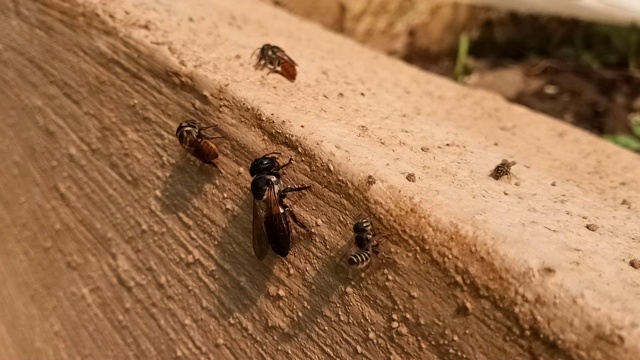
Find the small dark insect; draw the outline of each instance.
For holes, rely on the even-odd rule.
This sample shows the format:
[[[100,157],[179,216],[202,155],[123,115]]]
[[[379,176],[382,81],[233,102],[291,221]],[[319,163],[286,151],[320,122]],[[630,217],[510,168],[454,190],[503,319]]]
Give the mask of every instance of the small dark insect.
[[[222,138],[222,136],[214,137],[205,134],[204,131],[211,128],[215,127],[216,125],[201,127],[195,120],[191,120],[180,123],[176,131],[176,136],[181,144],[188,152],[201,161],[205,163],[210,164],[219,169],[214,160],[218,158],[219,155],[217,147],[211,140],[213,139]]]
[[[496,165],[496,166],[491,172],[489,176],[496,180],[500,180],[503,176],[507,176],[510,184],[512,175],[511,172],[511,167],[517,164],[516,163],[515,161],[509,161],[505,159],[503,159],[500,164]]]
[[[298,219],[292,209],[284,202],[287,193],[309,190],[312,186],[290,187],[283,188],[280,171],[292,164],[292,159],[283,165],[278,162],[277,157],[271,155],[279,155],[279,153],[269,153],[253,161],[250,167],[250,174],[253,178],[251,184],[251,191],[254,199],[253,204],[253,219],[252,224],[253,232],[252,237],[254,253],[259,260],[263,260],[266,256],[270,247],[279,256],[286,257],[290,251],[291,243],[291,234],[290,219],[302,229],[307,230],[307,226]]]
[[[353,229],[354,236],[353,239],[353,244],[340,259],[336,267],[336,272],[343,263],[346,257],[346,265],[353,269],[362,269],[368,267],[372,261],[372,254],[381,255],[379,249],[380,241],[376,239],[376,235],[372,230],[371,220],[369,220],[370,216],[366,214],[362,214],[354,224]]]
[[[277,46],[268,44],[264,44],[261,48],[255,50],[251,57],[253,57],[258,51],[258,58],[254,68],[257,70],[262,70],[269,67],[269,74],[273,72],[278,73],[291,82],[295,81],[297,74],[296,68],[297,64],[286,54],[284,50]]]

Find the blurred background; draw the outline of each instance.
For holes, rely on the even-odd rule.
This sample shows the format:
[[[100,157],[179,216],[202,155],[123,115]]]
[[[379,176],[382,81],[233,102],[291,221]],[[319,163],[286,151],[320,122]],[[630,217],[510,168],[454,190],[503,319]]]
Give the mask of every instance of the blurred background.
[[[640,28],[640,0],[469,0],[465,2],[426,0],[263,0],[403,60],[429,71],[449,77],[469,86],[481,88],[500,94],[510,101],[549,115],[603,137],[633,151],[640,152]]]

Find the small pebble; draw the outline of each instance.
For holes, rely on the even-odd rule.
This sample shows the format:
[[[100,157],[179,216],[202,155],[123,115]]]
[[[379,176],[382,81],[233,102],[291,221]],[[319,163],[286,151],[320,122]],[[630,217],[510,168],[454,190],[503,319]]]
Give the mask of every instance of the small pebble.
[[[286,294],[284,290],[283,289],[279,289],[277,292],[277,295],[282,298],[284,298]]]
[[[278,289],[277,288],[273,286],[269,286],[268,291],[268,292],[270,296],[274,296],[277,295],[278,291]]]
[[[458,306],[458,313],[461,315],[467,315],[471,314],[473,308],[471,303],[469,301],[465,300]]]
[[[370,340],[374,340],[376,339],[376,335],[375,332],[371,331],[372,332],[369,332],[368,337]]]
[[[417,299],[418,297],[418,293],[414,291],[413,290],[410,294],[410,295],[413,299]]]
[[[216,341],[216,345],[219,346],[223,346],[224,344],[224,340],[222,338],[218,338]]]
[[[429,147],[423,146],[422,148],[421,146],[421,151],[426,152],[428,152],[429,151]]]
[[[504,195],[508,195],[507,196],[511,194],[507,191],[505,190],[503,191]]]
[[[323,223],[322,220],[318,219],[316,221],[316,226],[322,226]]]
[[[598,230],[598,226],[595,224],[588,224],[587,223],[586,228],[591,231],[595,231]]]
[[[405,325],[398,327],[398,334],[402,335],[400,336],[404,336],[408,335],[408,330]]]
[[[393,321],[391,324],[391,328],[393,329],[397,329],[399,327],[399,323],[397,321]]]
[[[629,265],[635,269],[640,269],[640,259],[633,259],[629,261]]]
[[[359,345],[357,345],[356,348],[357,353],[360,354],[361,354],[363,350],[361,346]]]
[[[394,320],[398,320],[398,316],[396,314],[392,314],[391,318]]]
[[[345,290],[346,293],[350,295],[351,294],[353,294],[353,288],[349,286],[347,286]]]
[[[195,261],[195,259],[193,255],[191,254],[189,255],[188,255],[186,259],[186,263],[189,265],[193,264]]]
[[[333,172],[334,170],[333,166],[330,164],[328,165],[329,171]]]
[[[416,182],[416,175],[414,173],[410,173],[406,175],[407,182],[408,181],[414,183]]]
[[[551,186],[556,186],[556,181],[552,181],[554,182],[551,182]]]
[[[520,183],[521,182],[517,181],[513,184],[516,186],[520,186]]]

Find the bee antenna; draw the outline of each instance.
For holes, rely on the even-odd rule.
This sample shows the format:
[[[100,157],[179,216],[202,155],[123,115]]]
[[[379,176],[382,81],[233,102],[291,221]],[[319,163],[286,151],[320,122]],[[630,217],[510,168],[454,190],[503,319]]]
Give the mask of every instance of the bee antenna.
[[[255,50],[254,51],[251,55],[250,60],[253,58],[256,53],[257,52],[262,48],[260,47]]]
[[[262,158],[265,158],[270,155],[281,155],[281,153],[279,152],[270,152],[272,153],[268,153],[262,156]]]
[[[360,221],[365,219],[370,218],[370,215],[366,213],[360,213],[357,218],[358,220],[356,221]]]

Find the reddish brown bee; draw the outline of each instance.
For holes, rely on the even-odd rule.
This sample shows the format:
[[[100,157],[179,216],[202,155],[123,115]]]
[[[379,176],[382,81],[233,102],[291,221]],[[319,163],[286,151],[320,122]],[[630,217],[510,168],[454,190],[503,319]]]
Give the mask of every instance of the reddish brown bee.
[[[258,60],[254,66],[256,70],[262,70],[266,68],[270,68],[269,74],[273,72],[277,73],[281,75],[291,82],[295,81],[297,75],[296,62],[287,55],[284,50],[277,46],[268,44],[264,44],[261,48],[255,50],[252,57],[258,52]]]
[[[511,172],[511,167],[515,165],[516,165],[516,161],[511,161],[504,159],[503,159],[500,164],[496,165],[495,168],[491,171],[490,175],[493,179],[498,180],[502,178],[504,176],[506,176],[510,183],[512,175]]]
[[[211,140],[213,139],[222,138],[222,136],[214,137],[205,134],[204,131],[211,128],[215,127],[216,125],[200,127],[197,122],[193,120],[180,123],[176,131],[176,136],[183,147],[196,158],[205,163],[210,164],[219,169],[214,160],[218,158],[219,155],[217,147]]]

